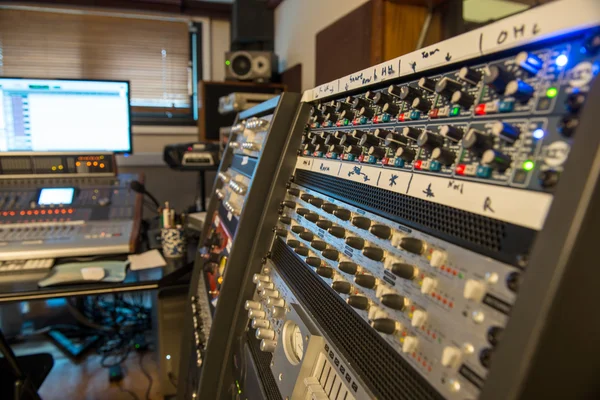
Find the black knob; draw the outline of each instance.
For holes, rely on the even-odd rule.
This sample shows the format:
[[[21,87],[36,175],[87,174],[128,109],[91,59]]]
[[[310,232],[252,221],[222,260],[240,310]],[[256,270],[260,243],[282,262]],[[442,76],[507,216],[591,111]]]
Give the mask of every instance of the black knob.
[[[424,98],[415,98],[412,103],[412,108],[416,109],[422,112],[427,112],[430,110],[431,106],[431,102]]]
[[[276,228],[275,230],[275,234],[278,236],[282,237],[286,237],[288,231],[286,229],[280,228]]]
[[[295,197],[299,196],[300,192],[300,190],[296,188],[291,188],[287,190],[287,192],[288,194]]]
[[[493,134],[500,137],[506,141],[510,143],[514,143],[518,139],[521,132],[519,128],[515,126],[505,122],[498,121],[493,124],[492,129]]]
[[[301,256],[308,256],[309,252],[308,248],[303,246],[298,246],[294,248],[294,251]]]
[[[286,225],[290,225],[291,223],[291,218],[287,216],[280,216],[278,221]]]
[[[426,248],[425,242],[419,239],[410,237],[405,237],[401,239],[399,246],[403,249],[409,252],[414,254],[421,255],[425,252]]]
[[[311,117],[311,121],[314,123],[322,123],[324,121],[324,117],[321,113],[320,115],[315,115]]]
[[[481,157],[481,163],[489,166],[499,171],[503,171],[509,168],[511,163],[511,157],[499,151],[493,149],[489,149],[484,152]]]
[[[482,75],[483,74],[474,69],[468,67],[464,67],[459,70],[459,74],[458,74],[460,79],[474,86],[478,84],[481,79]]]
[[[365,243],[364,239],[358,237],[352,236],[346,238],[345,243],[349,246],[355,249],[362,250],[364,247]]]
[[[344,119],[353,120],[355,117],[355,113],[353,110],[349,109],[347,110],[343,110],[340,114],[340,119]]]
[[[345,150],[345,146],[339,145],[332,145],[327,148],[328,152],[332,153],[343,154]]]
[[[341,112],[347,110],[348,110],[352,107],[349,104],[341,101],[337,101],[339,102],[336,102],[335,109],[337,112]]]
[[[326,258],[333,261],[337,261],[339,258],[339,253],[337,250],[331,249],[324,249],[321,254]]]
[[[339,209],[334,210],[333,214],[340,219],[341,219],[345,221],[351,220],[350,219],[352,215],[350,211],[342,208],[337,208]]]
[[[493,326],[488,329],[487,334],[487,339],[489,343],[493,346],[496,346],[501,338],[504,330],[504,328],[497,326]]]
[[[494,65],[489,67],[488,73],[484,75],[484,83],[493,89],[498,93],[503,94],[509,81],[512,81],[513,75],[501,67]]]
[[[357,217],[352,218],[352,224],[357,227],[361,229],[369,229],[369,228],[371,224],[371,220],[365,217],[359,216],[355,216]]]
[[[365,296],[357,295],[353,295],[348,297],[346,301],[351,307],[362,310],[367,310],[369,307],[369,301],[367,297]]]
[[[420,129],[412,127],[404,127],[402,131],[402,134],[406,137],[415,141],[418,140],[419,137],[422,132],[422,129]]]
[[[338,264],[338,268],[343,272],[354,275],[358,272],[358,268],[357,264],[353,262],[343,261]]]
[[[389,146],[391,142],[392,143],[403,144],[407,144],[408,142],[407,138],[397,133],[392,132],[388,134],[385,138],[385,142],[386,146]]]
[[[310,199],[314,198],[314,196],[307,193],[305,193],[301,195],[300,198],[304,201],[308,202]]]
[[[350,132],[350,136],[355,139],[356,139],[356,143],[360,142],[363,136],[367,134],[367,132],[363,130],[356,130],[356,129]]]
[[[305,231],[305,228],[299,225],[294,225],[296,226],[292,226],[291,231],[297,234],[299,234]]]
[[[364,95],[365,99],[367,99],[373,101],[376,94],[376,92],[369,90],[368,91],[364,93],[366,94]]]
[[[380,318],[371,322],[371,327],[379,332],[387,334],[395,334],[397,330],[396,321],[393,320],[388,318]]]
[[[318,221],[319,219],[319,215],[315,213],[309,213],[305,215],[304,214],[304,218],[309,221],[314,223]]]
[[[563,136],[569,138],[573,137],[577,128],[579,124],[579,120],[577,116],[573,115],[567,115],[561,119],[558,125],[558,132]]]
[[[399,277],[404,279],[411,280],[415,278],[417,273],[417,269],[414,265],[406,263],[393,263],[391,267],[391,272],[395,275]]]
[[[337,238],[344,238],[346,233],[346,231],[344,228],[337,226],[333,226],[329,228],[328,231],[331,235]]]
[[[343,139],[342,138],[345,134],[345,132],[343,131],[336,131],[333,135],[333,137],[339,140]]]
[[[489,348],[485,348],[480,351],[479,355],[479,359],[481,363],[485,368],[489,368],[491,366],[491,362],[493,351],[493,349]]]
[[[506,282],[507,286],[511,291],[516,292],[518,291],[521,281],[521,274],[518,272],[514,271],[514,272],[509,273],[506,278]]]
[[[508,96],[513,96],[518,102],[525,103],[533,97],[535,90],[532,86],[525,82],[519,79],[517,79],[509,82],[506,87],[504,94]]]
[[[334,135],[330,135],[326,137],[324,141],[324,144],[329,145],[334,145],[339,144],[340,140],[335,137]]]
[[[452,94],[451,99],[451,103],[456,104],[457,104],[465,109],[469,109],[473,104],[475,100],[475,98],[470,94],[466,92],[461,91],[457,91]]]
[[[397,104],[390,102],[383,104],[381,111],[384,113],[390,114],[391,115],[395,115],[399,114],[400,110],[400,108]]]
[[[515,57],[515,63],[523,69],[533,75],[536,75],[543,67],[544,62],[541,58],[533,53],[522,51]]]
[[[382,261],[384,257],[384,252],[381,248],[375,247],[365,247],[363,251],[363,255],[368,258],[375,261]]]
[[[331,203],[324,203],[321,207],[324,211],[331,214],[332,213],[337,209],[337,206],[335,204]]]
[[[381,298],[381,303],[386,306],[395,310],[401,311],[405,309],[407,304],[407,299],[403,296],[396,294],[384,294]]]
[[[293,201],[287,200],[282,202],[282,206],[293,209],[296,207],[296,203]]]
[[[352,290],[352,286],[349,282],[343,281],[336,281],[331,284],[333,290],[339,293],[345,294],[349,294]]]
[[[324,114],[324,121],[329,121],[333,123],[335,123],[338,119],[338,118],[337,114],[333,113],[326,113],[328,114]]]
[[[401,88],[399,86],[391,85],[387,88],[387,93],[394,96],[399,97],[400,97],[401,92]]]
[[[391,238],[392,234],[392,230],[389,226],[381,224],[375,224],[371,226],[370,231],[372,234],[382,239],[383,239],[387,240]]]
[[[328,220],[322,219],[318,221],[317,222],[316,224],[319,228],[324,229],[328,229],[332,226],[332,222]]]
[[[360,275],[355,276],[354,281],[356,284],[362,287],[366,288],[371,289],[375,288],[377,281],[375,277],[371,275],[364,274],[360,274]]]
[[[374,116],[374,111],[370,106],[360,107],[358,114],[361,116],[363,116],[370,119],[371,118]]]
[[[435,92],[436,86],[436,81],[433,81],[435,80],[429,78],[423,77],[418,82],[418,86],[425,90],[426,90],[430,92]]]
[[[319,266],[321,267],[317,267],[316,272],[319,275],[325,278],[331,278],[334,276],[334,272],[333,268],[328,267],[324,266]]]
[[[385,140],[390,133],[391,133],[389,130],[377,128],[373,133],[373,136],[380,140]]]
[[[332,114],[336,111],[334,107],[329,105],[324,105],[321,107],[321,111],[324,115],[328,114]]]
[[[375,105],[383,106],[386,103],[390,103],[392,102],[392,98],[388,95],[383,92],[376,92],[372,99]]]
[[[396,150],[395,155],[395,157],[400,158],[405,161],[409,163],[413,161],[416,155],[415,151],[409,148],[404,147],[400,147]]]
[[[288,246],[294,248],[300,246],[300,242],[297,240],[292,239],[288,239],[286,243],[287,243]]]
[[[462,85],[458,82],[448,78],[444,77],[436,83],[435,87],[435,91],[442,96],[448,99],[452,97],[453,93],[462,89]]]
[[[419,97],[421,97],[421,92],[417,89],[413,87],[409,86],[404,86],[400,88],[400,99],[408,103],[408,104],[412,104],[413,100]]]
[[[449,166],[453,164],[456,158],[456,156],[454,152],[450,150],[443,148],[439,147],[434,149],[433,150],[431,156],[432,159],[439,162],[445,166]]]
[[[298,208],[296,212],[300,215],[302,216],[306,215],[310,213],[310,210],[306,208]]]
[[[327,243],[321,240],[313,240],[312,242],[311,240],[310,246],[316,250],[321,251],[325,250],[327,247]]]
[[[309,153],[313,153],[315,150],[315,146],[309,143],[308,143],[303,146],[302,150],[307,151]]]
[[[367,147],[380,145],[379,144],[379,139],[374,136],[370,134],[364,134],[359,142],[359,145]]]
[[[328,150],[329,146],[322,144],[317,144],[315,147],[315,152],[326,152]]]
[[[313,241],[314,235],[312,232],[308,231],[304,231],[305,232],[301,232],[299,235],[300,238],[306,241],[311,241],[312,239]]]
[[[346,146],[354,144],[355,146],[358,142],[360,140],[355,138],[349,134],[344,134],[341,140],[340,139],[340,144]]]
[[[318,257],[310,256],[306,258],[305,261],[308,265],[314,268],[316,268],[322,265],[322,260]]]
[[[365,108],[369,106],[369,102],[366,100],[362,98],[357,97],[353,99],[352,103],[352,107],[356,110],[360,110],[361,108]]]
[[[420,135],[417,141],[418,146],[430,151],[437,147],[442,147],[444,144],[444,140],[442,136],[433,133],[428,131],[423,131]]]
[[[473,128],[467,132],[463,138],[462,143],[462,147],[478,155],[480,155],[487,150],[493,148],[493,137],[486,134]]]
[[[325,139],[321,136],[320,135],[316,135],[312,138],[311,143],[311,144],[315,145],[320,144],[324,144]]]
[[[311,198],[309,201],[310,204],[315,206],[316,207],[321,207],[324,202],[324,200],[316,197]]]
[[[578,93],[573,93],[568,96],[566,102],[566,106],[569,112],[575,113],[579,112],[585,102],[586,98],[586,94],[581,92],[576,92]]]
[[[540,172],[539,177],[538,176],[540,185],[544,188],[549,188],[555,186],[558,182],[560,177],[560,173],[554,170],[547,170]]]
[[[317,105],[317,107],[311,107],[310,111],[310,115],[311,117],[316,115],[320,115],[321,113],[319,107],[320,109],[320,105]]]
[[[463,129],[450,125],[443,125],[439,130],[440,135],[441,135],[449,139],[457,142],[461,140],[463,138],[464,134],[464,133]]]
[[[387,153],[386,149],[381,147],[371,146],[368,151],[367,154],[374,157],[379,160],[385,157],[386,157]]]

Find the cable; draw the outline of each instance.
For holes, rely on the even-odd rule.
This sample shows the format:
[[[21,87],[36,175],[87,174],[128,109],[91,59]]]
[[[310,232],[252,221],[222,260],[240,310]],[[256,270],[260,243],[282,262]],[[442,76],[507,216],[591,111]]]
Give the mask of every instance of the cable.
[[[146,353],[141,353],[138,359],[140,368],[142,372],[146,377],[148,379],[149,383],[145,396],[146,400],[150,400],[150,394],[153,383],[153,379],[150,374],[145,371],[143,364],[143,358]]]
[[[134,392],[124,388],[119,384],[118,386],[120,390],[121,391],[129,394],[133,399],[138,400],[139,400],[139,398]]]
[[[168,377],[170,381],[170,382],[175,388],[176,390],[178,387],[178,383],[176,378],[172,372],[170,372],[168,373]]]

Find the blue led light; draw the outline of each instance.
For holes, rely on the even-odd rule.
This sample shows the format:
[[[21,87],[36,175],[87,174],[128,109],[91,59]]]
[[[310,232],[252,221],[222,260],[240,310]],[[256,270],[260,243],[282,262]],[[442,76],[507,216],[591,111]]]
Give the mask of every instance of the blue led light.
[[[566,55],[562,54],[557,57],[555,62],[557,66],[562,67],[564,67],[568,62],[568,58]]]
[[[545,133],[543,129],[539,128],[535,130],[534,129],[533,136],[536,139],[540,139],[544,137]]]

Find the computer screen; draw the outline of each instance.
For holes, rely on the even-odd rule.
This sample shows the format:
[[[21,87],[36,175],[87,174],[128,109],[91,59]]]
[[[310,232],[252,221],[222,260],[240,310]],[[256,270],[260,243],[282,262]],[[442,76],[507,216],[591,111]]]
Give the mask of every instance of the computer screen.
[[[32,151],[36,152],[65,151],[110,151],[122,153],[131,152],[130,94],[128,82],[82,80],[57,80],[14,78],[0,78],[0,151]]]

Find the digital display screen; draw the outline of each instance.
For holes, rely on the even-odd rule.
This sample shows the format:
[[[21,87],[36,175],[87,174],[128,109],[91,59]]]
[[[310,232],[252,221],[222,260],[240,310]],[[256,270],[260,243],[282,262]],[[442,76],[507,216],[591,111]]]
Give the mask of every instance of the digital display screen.
[[[73,201],[75,190],[74,188],[43,188],[40,192],[38,203],[40,205],[70,205]]]

